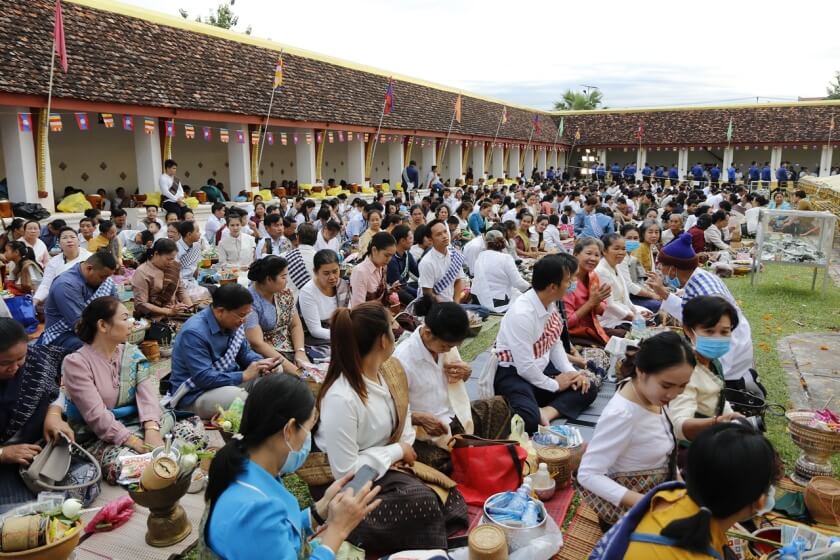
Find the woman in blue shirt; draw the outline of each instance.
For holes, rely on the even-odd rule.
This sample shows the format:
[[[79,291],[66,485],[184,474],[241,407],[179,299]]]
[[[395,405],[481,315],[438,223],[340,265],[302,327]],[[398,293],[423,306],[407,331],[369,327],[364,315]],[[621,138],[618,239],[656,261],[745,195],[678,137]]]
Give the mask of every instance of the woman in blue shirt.
[[[311,432],[317,421],[314,397],[307,385],[300,379],[287,374],[276,374],[263,379],[251,392],[245,406],[240,429],[241,439],[231,439],[216,455],[210,467],[210,481],[206,493],[208,508],[201,537],[204,546],[225,560],[260,558],[270,554],[273,559],[294,560],[305,558],[317,560],[333,560],[341,544],[358,524],[380,504],[375,498],[379,489],[372,489],[369,481],[356,496],[352,490],[341,492],[342,487],[352,478],[351,474],[332,484],[321,499],[311,507],[301,511],[295,498],[284,486],[279,476],[293,472],[302,466],[308,455],[311,443]],[[320,526],[324,526],[316,541],[307,540]]]

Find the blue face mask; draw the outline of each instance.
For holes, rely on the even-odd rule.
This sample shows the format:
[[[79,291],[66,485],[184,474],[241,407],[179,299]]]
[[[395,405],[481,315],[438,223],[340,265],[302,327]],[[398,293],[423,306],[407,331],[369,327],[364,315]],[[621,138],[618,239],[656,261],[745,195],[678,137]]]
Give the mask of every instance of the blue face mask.
[[[629,254],[630,253],[636,250],[640,247],[640,242],[637,240],[625,240],[625,244],[626,250]]]
[[[286,460],[281,470],[281,474],[289,474],[298,470],[305,462],[311,450],[311,432],[307,432],[307,437],[301,449],[296,451],[292,449],[287,440],[286,443],[290,450]]]
[[[574,293],[576,291],[577,285],[577,280],[573,281],[567,289],[567,293],[570,294]]]
[[[721,357],[727,353],[730,349],[731,343],[731,337],[708,337],[697,334],[695,346],[696,351],[703,356],[710,359],[716,359]]]
[[[767,494],[765,497],[766,498],[764,507],[760,510],[756,512],[755,516],[761,516],[765,515],[769,513],[774,509],[775,505],[775,486],[771,485]]]

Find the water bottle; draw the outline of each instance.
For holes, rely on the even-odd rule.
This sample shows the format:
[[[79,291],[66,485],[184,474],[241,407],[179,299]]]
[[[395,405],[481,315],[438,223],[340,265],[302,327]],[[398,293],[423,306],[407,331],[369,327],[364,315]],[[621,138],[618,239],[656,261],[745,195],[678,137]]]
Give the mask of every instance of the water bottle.
[[[637,338],[640,338],[646,330],[646,322],[644,318],[641,314],[637,312],[634,317],[631,324],[632,325],[631,332],[632,335]]]
[[[526,506],[525,510],[521,518],[523,527],[529,528],[537,526],[539,522],[539,509],[535,501],[529,501]]]
[[[537,489],[543,489],[549,487],[551,484],[551,477],[547,467],[547,463],[539,463],[539,469],[537,473],[533,476],[533,487]]]
[[[514,494],[506,505],[506,509],[517,512],[520,517],[525,511],[527,504],[531,501],[530,499],[531,487],[524,483]]]

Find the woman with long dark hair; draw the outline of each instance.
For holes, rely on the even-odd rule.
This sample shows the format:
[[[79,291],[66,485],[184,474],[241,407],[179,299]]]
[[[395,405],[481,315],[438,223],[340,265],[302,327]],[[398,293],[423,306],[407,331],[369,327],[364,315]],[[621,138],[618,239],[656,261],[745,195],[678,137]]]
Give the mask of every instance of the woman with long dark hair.
[[[334,312],[337,308],[347,306],[350,296],[348,283],[340,275],[339,259],[337,254],[329,249],[322,249],[316,253],[313,259],[314,266],[312,280],[301,289],[298,296],[298,309],[303,322],[307,352],[310,357],[323,357],[329,355],[330,345],[330,322]]]
[[[332,317],[331,360],[318,400],[321,421],[315,434],[316,445],[326,454],[332,475],[338,480],[366,465],[376,470],[382,505],[349,536],[350,543],[363,544],[367,552],[385,553],[408,549],[446,548],[447,535],[453,528],[466,526],[466,505],[456,489],[451,489],[444,505],[437,495],[414,475],[394,469],[400,462],[411,466],[417,458],[413,448],[415,434],[411,421],[407,379],[399,360],[390,359],[394,349],[391,314],[379,302],[366,302],[353,309],[339,308]]]
[[[43,276],[43,271],[37,261],[33,249],[21,241],[11,241],[5,244],[4,259],[6,263],[6,273],[5,288],[15,295],[33,295],[38,288]]]
[[[357,493],[340,491],[352,476],[344,476],[326,490],[323,497],[309,508],[301,511],[297,501],[278,478],[282,475],[291,474],[305,463],[311,446],[311,434],[317,421],[314,397],[306,384],[294,376],[279,374],[264,378],[250,393],[245,405],[238,438],[231,439],[215,456],[210,467],[210,480],[205,494],[207,508],[200,535],[200,547],[228,560],[247,560],[267,556],[287,560],[310,558],[314,560],[331,560],[353,529],[378,507],[377,492],[369,482]],[[324,529],[319,535],[320,546],[313,548],[308,539],[319,527]]]
[[[354,307],[366,301],[377,300],[388,306],[387,296],[390,292],[386,282],[386,267],[396,252],[396,241],[390,233],[381,231],[371,237],[362,262],[354,267],[350,277],[351,295],[349,306]]]

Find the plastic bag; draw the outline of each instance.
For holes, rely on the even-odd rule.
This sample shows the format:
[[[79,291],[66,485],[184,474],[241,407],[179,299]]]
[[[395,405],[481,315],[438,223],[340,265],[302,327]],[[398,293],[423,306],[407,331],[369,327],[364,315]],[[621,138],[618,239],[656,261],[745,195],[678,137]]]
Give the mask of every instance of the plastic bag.
[[[82,213],[86,210],[92,208],[92,206],[83,193],[75,193],[66,197],[57,205],[57,209],[61,212],[68,213]]]
[[[189,208],[193,210],[199,206],[199,201],[197,198],[193,197],[186,197],[184,200],[185,205]]]
[[[549,560],[555,556],[563,546],[564,541],[558,525],[552,517],[548,516],[544,527],[542,533],[539,537],[529,540],[527,545],[519,547],[512,547],[509,556],[509,560]],[[468,546],[449,551],[449,555],[452,560],[469,560],[470,555]],[[482,519],[482,525],[486,520]]]
[[[37,317],[34,303],[31,296],[25,295],[6,299],[5,303],[8,308],[12,318],[23,325],[27,333],[32,334],[37,328],[39,323]]]
[[[147,206],[152,205],[160,207],[161,203],[161,192],[151,192],[146,194],[146,199],[144,203]]]
[[[262,197],[263,201],[267,202],[273,199],[274,195],[270,189],[261,189],[257,194]]]

